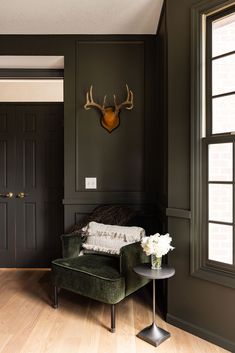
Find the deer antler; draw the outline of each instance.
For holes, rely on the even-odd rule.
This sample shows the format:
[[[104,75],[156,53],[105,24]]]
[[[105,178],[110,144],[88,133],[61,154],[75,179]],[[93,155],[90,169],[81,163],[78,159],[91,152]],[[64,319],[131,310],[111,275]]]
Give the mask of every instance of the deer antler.
[[[129,107],[127,106],[126,109],[130,110],[132,109],[134,105],[133,104],[133,92],[131,90],[130,91],[128,86],[126,83],[127,93],[127,97],[125,101],[118,105],[116,101],[116,96],[114,93],[113,98],[114,96],[115,111],[116,115],[122,107],[128,105],[130,105]]]
[[[86,104],[84,106],[85,109],[88,110],[92,107],[94,107],[100,110],[104,113],[105,112],[105,108],[106,94],[104,97],[103,103],[102,107],[100,104],[95,103],[93,99],[93,95],[92,90],[93,90],[93,86],[91,84],[89,92],[86,93]]]

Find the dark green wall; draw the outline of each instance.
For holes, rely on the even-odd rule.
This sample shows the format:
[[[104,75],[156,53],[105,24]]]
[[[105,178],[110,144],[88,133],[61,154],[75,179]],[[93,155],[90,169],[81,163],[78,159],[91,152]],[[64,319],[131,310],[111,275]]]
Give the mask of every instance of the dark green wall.
[[[234,317],[235,319],[234,290],[211,282],[198,279],[190,275],[190,50],[191,42],[190,13],[191,7],[200,1],[176,0],[166,0],[166,19],[167,27],[162,27],[161,34],[167,42],[167,59],[166,57],[168,76],[167,102],[168,116],[168,206],[167,210],[168,218],[168,231],[172,236],[175,249],[169,256],[169,261],[176,269],[176,274],[173,279],[169,280],[168,297],[168,321],[176,325],[223,346],[235,353]]]
[[[158,168],[158,159],[157,142],[160,131],[158,127],[158,115],[155,105],[156,90],[155,69],[156,58],[155,45],[155,36],[109,36],[90,36],[72,35],[48,36],[22,35],[14,36],[0,36],[0,55],[61,55],[65,56],[64,79],[64,144],[65,148],[64,189],[65,230],[69,229],[75,222],[93,209],[96,205],[104,203],[124,203],[140,209],[144,205],[151,208],[156,202],[156,177],[159,173]],[[120,114],[121,123],[119,127],[110,134],[102,128],[99,121],[100,113],[93,109],[84,111],[85,94],[92,83],[93,87],[94,97],[101,104],[104,94],[108,95],[107,102],[113,104],[112,96],[115,92],[118,101],[125,99],[126,95],[126,82],[134,93],[134,109],[130,111],[123,109]],[[85,190],[85,177],[97,177],[98,186],[96,190]]]
[[[76,138],[81,146],[87,146],[87,148],[78,149],[76,160],[76,192],[84,192],[84,181],[86,176],[97,176],[98,192],[142,192],[144,185],[144,124],[145,120],[144,109],[144,96],[145,92],[144,71],[145,60],[144,55],[144,41],[128,41],[124,42],[114,41],[80,42],[77,45],[76,68]],[[90,85],[93,84],[93,96],[96,102],[102,105],[104,95],[107,94],[107,105],[114,105],[113,96],[115,92],[119,103],[127,99],[126,82],[134,94],[134,108],[130,111],[123,108],[120,113],[120,126],[110,133],[101,127],[100,120],[101,112],[95,109],[84,110],[85,92],[89,90]]]

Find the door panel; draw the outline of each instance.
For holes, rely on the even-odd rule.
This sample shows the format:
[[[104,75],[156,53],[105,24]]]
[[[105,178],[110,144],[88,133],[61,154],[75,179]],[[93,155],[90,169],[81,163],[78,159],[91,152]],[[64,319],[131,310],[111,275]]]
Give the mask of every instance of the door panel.
[[[0,263],[1,267],[15,267],[15,243],[14,239],[15,225],[15,212],[14,201],[12,202],[7,198],[4,202],[2,198],[0,200]]]
[[[0,241],[0,249],[2,250],[6,250],[7,248],[8,239],[7,234],[7,204],[5,203],[0,203],[0,232],[1,236]]]
[[[15,252],[14,257],[15,267],[35,267],[48,266],[51,260],[59,255],[60,243],[59,239],[60,235],[63,231],[63,211],[62,207],[63,191],[63,104],[23,104],[14,106],[14,134],[15,148],[14,157],[15,161],[14,166],[14,171],[15,179],[11,185],[16,197],[7,202],[15,207],[11,220],[15,219],[14,244]],[[0,217],[5,217],[6,211],[2,209]],[[1,181],[6,177],[0,170]],[[5,239],[1,234],[0,238]],[[10,154],[6,159],[10,159]],[[4,147],[2,154],[4,156]]]
[[[2,104],[0,107],[0,195],[0,259],[1,263],[4,267],[13,266],[15,257],[14,240],[15,218],[15,205],[11,198],[4,197],[10,192],[14,192],[13,187],[15,180],[15,138],[13,130],[14,130],[14,110],[12,106]]]
[[[6,169],[7,161],[7,149],[8,145],[6,140],[1,140],[0,143],[0,167],[1,171],[0,178],[0,184],[1,186],[6,188],[7,182],[7,167]]]

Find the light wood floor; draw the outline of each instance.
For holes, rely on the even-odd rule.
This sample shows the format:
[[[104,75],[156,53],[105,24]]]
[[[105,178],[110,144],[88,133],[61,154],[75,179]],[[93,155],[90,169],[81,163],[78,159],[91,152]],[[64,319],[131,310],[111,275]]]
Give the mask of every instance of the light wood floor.
[[[166,353],[221,353],[227,351],[181,330],[171,325],[167,324],[157,316],[158,325],[171,333],[171,337],[156,348],[136,337],[139,331],[151,323],[151,300],[147,291],[143,290],[127,298],[117,305],[116,323],[117,327],[115,334],[110,333],[108,329],[110,324],[110,310],[109,306],[65,291],[60,294],[60,306],[57,311],[51,307],[49,276],[49,272],[44,270],[0,270],[0,353],[7,353],[139,353],[149,353],[153,352]]]

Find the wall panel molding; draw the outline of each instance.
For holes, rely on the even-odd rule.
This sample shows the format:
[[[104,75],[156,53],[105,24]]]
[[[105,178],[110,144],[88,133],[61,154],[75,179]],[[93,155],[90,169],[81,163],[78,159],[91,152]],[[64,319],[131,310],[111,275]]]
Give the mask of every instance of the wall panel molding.
[[[190,210],[174,208],[167,208],[166,211],[166,216],[169,217],[182,218],[187,219],[191,219],[191,212]]]
[[[112,203],[121,203],[125,204],[140,203],[148,203],[145,193],[141,193],[135,192],[131,193],[125,192],[92,192],[86,191],[88,192],[80,192],[77,196],[77,198],[73,198],[65,199],[63,200],[63,204],[91,204]]]

